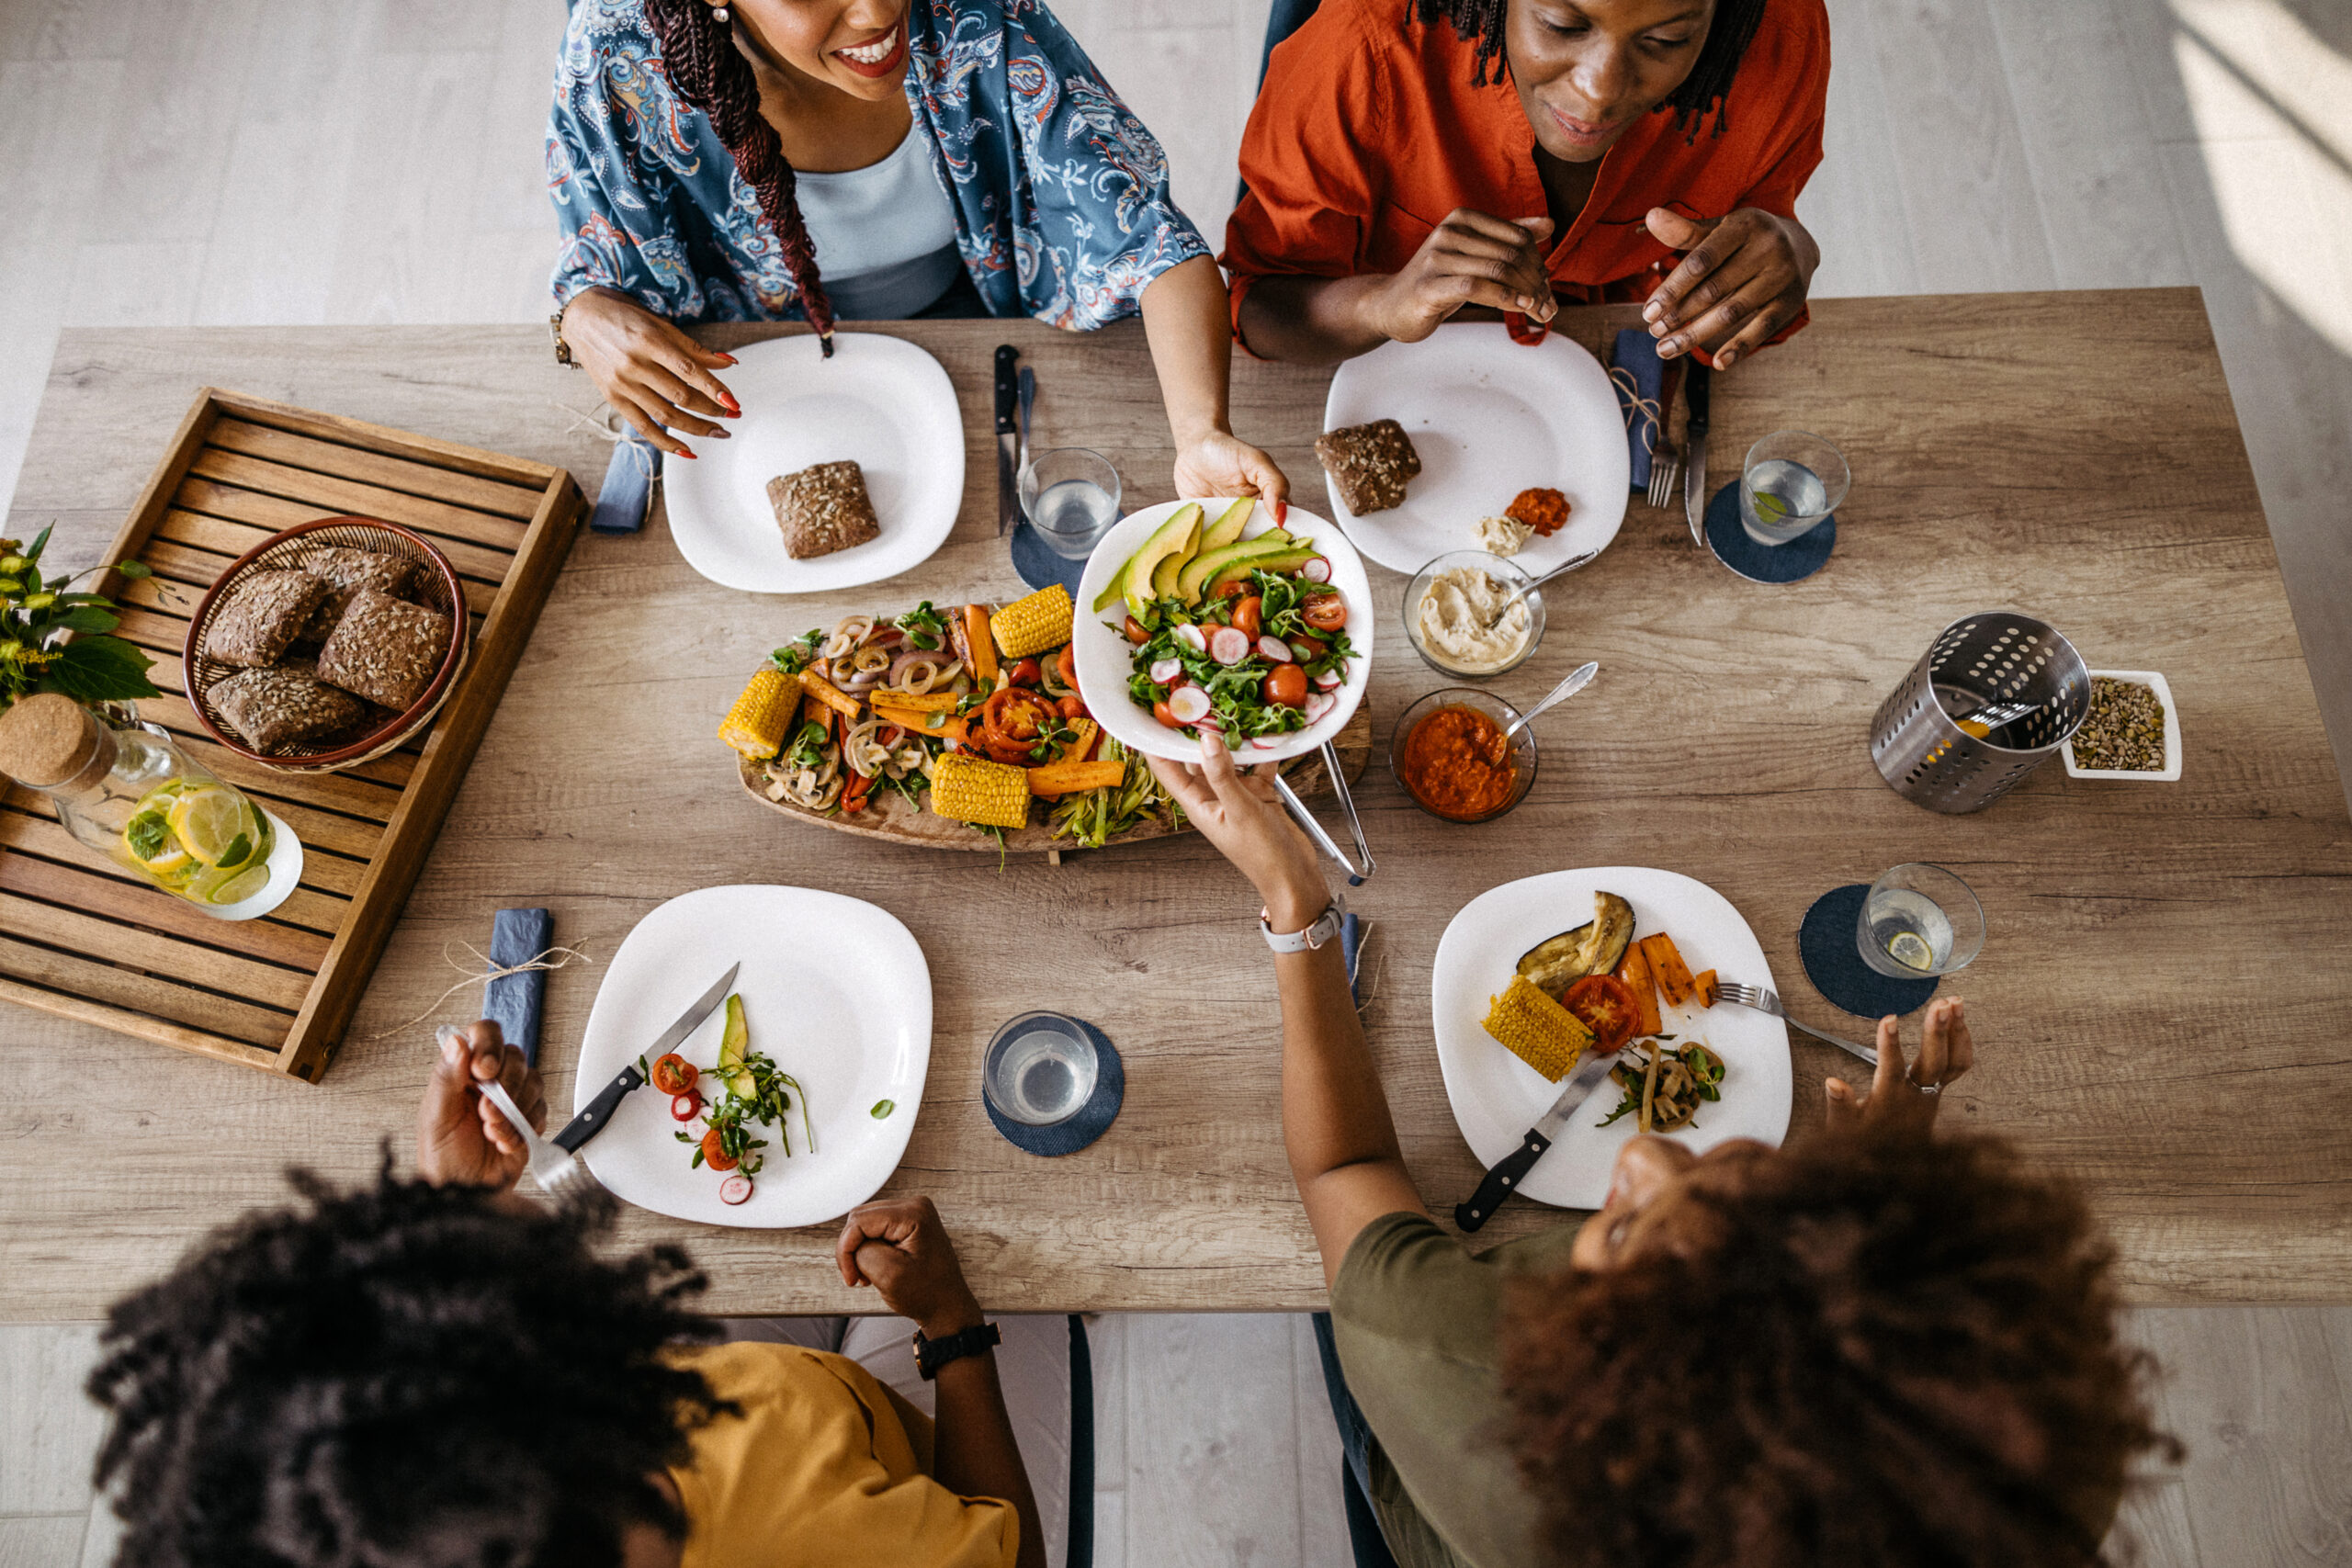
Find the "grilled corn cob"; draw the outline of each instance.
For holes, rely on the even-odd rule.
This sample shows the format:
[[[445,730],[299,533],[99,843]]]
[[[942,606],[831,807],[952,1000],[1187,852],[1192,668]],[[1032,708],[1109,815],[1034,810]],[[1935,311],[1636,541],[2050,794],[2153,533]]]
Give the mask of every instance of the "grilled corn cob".
[[[1579,1055],[1594,1038],[1589,1029],[1558,1002],[1521,976],[1516,976],[1501,996],[1490,998],[1490,1010],[1483,1024],[1487,1032],[1545,1077],[1555,1083],[1573,1069]]]
[[[937,757],[931,778],[930,807],[934,815],[970,823],[1012,829],[1025,826],[1030,795],[1025,770],[959,752],[946,752]]]
[[[1066,588],[1056,582],[996,612],[990,622],[993,637],[1005,658],[1016,660],[1057,649],[1070,641],[1075,607]]]
[[[762,761],[775,757],[799,705],[802,694],[801,679],[771,667],[759,670],[735,702],[718,729],[718,738],[750,760]]]

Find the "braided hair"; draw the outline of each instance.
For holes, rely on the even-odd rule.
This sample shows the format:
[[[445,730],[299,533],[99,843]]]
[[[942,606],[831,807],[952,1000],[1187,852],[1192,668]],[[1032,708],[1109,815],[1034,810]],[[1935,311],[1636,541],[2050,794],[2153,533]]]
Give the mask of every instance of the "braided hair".
[[[1713,136],[1721,137],[1728,119],[1721,107],[1763,14],[1765,0],[1717,0],[1714,16],[1698,61],[1681,85],[1660,105],[1676,110],[1675,129],[1685,133],[1686,144],[1696,140],[1698,119],[1712,110],[1716,115]],[[1424,25],[1448,20],[1460,39],[1475,44],[1473,85],[1485,85],[1489,79],[1489,66],[1502,56],[1509,0],[1410,0],[1411,16]],[[1492,76],[1498,83],[1502,75],[1498,67]]]
[[[797,177],[775,130],[761,113],[757,78],[751,62],[735,45],[732,20],[723,20],[705,0],[642,0],[644,13],[662,47],[670,80],[684,98],[708,118],[750,186],[778,240],[807,319],[820,335],[824,356],[832,355],[833,314],[796,194]]]

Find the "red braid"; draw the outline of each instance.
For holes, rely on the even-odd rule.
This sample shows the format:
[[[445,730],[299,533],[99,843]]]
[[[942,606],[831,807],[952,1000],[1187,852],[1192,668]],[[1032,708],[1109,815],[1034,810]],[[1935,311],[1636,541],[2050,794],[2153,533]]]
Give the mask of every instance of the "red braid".
[[[833,315],[796,195],[797,175],[786,157],[777,133],[760,112],[758,84],[752,66],[734,44],[731,23],[718,21],[706,0],[642,0],[644,12],[662,46],[672,84],[686,102],[706,114],[759,200],[763,212],[776,234],[808,320],[820,336],[825,356],[832,355]]]

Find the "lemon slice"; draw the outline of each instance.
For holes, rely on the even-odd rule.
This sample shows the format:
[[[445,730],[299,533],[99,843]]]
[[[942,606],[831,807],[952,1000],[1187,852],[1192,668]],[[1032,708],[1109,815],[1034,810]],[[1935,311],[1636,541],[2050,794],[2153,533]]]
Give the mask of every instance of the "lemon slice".
[[[1932,948],[1922,937],[1913,932],[1904,931],[1895,935],[1887,944],[1887,951],[1897,962],[1914,969],[1931,970],[1935,963]]]
[[[222,868],[243,865],[253,855],[255,846],[250,816],[242,796],[225,788],[213,786],[185,792],[171,807],[168,821],[172,830],[187,852],[207,867]]]
[[[209,900],[216,906],[226,906],[241,902],[264,891],[270,882],[270,867],[265,863],[254,864],[213,890]]]

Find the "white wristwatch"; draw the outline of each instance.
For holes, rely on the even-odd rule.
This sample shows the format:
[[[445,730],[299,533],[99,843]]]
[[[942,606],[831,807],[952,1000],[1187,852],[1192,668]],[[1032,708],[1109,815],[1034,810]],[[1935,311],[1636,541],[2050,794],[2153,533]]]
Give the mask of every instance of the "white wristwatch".
[[[1320,916],[1302,931],[1289,933],[1276,933],[1271,929],[1270,911],[1262,908],[1259,922],[1261,933],[1270,948],[1277,953],[1295,953],[1319,949],[1336,938],[1340,930],[1345,911],[1344,898],[1335,896]]]

